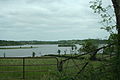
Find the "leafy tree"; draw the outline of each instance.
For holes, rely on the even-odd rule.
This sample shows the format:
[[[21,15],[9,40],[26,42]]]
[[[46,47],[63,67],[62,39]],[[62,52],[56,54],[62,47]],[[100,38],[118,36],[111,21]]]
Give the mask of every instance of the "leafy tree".
[[[113,45],[109,47],[104,49],[103,52],[103,54],[109,54],[111,57],[112,53],[116,53],[117,50],[115,49],[117,49],[115,45]],[[117,34],[110,34],[108,41],[108,44],[112,44],[112,43],[117,41]]]
[[[93,4],[89,7],[92,8],[94,11],[94,13],[98,13],[101,17],[102,19],[101,23],[102,23],[104,27],[100,28],[103,29],[104,29],[111,34],[115,34],[116,32],[117,36],[117,41],[114,41],[118,47],[117,46],[118,50],[117,55],[119,58],[120,52],[120,0],[111,0],[113,4],[113,6],[111,5],[106,6],[108,7],[103,7],[102,2],[102,0],[96,0],[89,2]],[[111,13],[109,13],[112,8],[114,8],[114,10],[113,14]]]
[[[98,48],[98,45],[96,44],[93,43],[95,42],[89,41],[88,40],[86,41],[81,45],[83,46],[79,49],[80,53],[81,51],[85,53],[85,54],[88,53],[91,55],[91,58],[89,59],[96,60],[96,56],[97,55],[93,56],[93,52]]]
[[[111,70],[113,70],[113,76],[112,80],[120,80],[120,75],[119,77],[120,73],[120,0],[112,0],[110,1],[114,4],[112,5],[108,5],[107,7],[103,7],[102,2],[102,0],[95,0],[90,2],[93,4],[90,6],[94,11],[94,12],[99,14],[101,16],[102,20],[101,23],[105,26],[101,28],[104,29],[111,34],[111,35],[109,39],[110,39],[110,42],[113,42],[115,44],[116,50],[116,56],[114,60],[112,62],[114,65]],[[114,9],[113,14],[109,13],[109,10],[113,8]],[[117,35],[112,35],[115,34]]]

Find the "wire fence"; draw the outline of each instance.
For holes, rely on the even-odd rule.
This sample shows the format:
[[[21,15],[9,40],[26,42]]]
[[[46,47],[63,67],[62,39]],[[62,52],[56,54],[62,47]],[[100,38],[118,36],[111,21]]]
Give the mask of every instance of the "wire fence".
[[[33,78],[43,76],[41,75],[45,74],[43,75],[50,74],[50,72],[54,72],[58,70],[57,69],[56,64],[57,66],[56,58],[54,57],[5,57],[7,58],[0,57],[0,80],[15,79],[22,79]]]
[[[65,58],[57,56],[56,58],[56,56],[52,57],[49,56],[45,57],[0,57],[0,80],[12,80],[17,79],[22,80],[20,79],[25,80],[43,80],[40,78],[44,77],[43,79],[47,77],[50,77],[55,74],[58,74],[58,71],[59,73],[61,69],[63,74],[64,72],[64,75],[70,75],[75,76],[79,74],[83,69],[85,65],[86,67],[86,63],[88,63],[90,62],[86,62],[86,60],[85,59],[77,58],[72,58],[68,60],[69,59],[65,57]],[[104,56],[102,57],[98,56],[102,59],[112,58],[109,56]],[[62,60],[66,62],[63,62],[61,66],[60,65],[60,61],[62,61]],[[96,70],[100,68],[98,67],[94,69],[96,69]],[[83,56],[85,55],[81,55],[80,57]]]

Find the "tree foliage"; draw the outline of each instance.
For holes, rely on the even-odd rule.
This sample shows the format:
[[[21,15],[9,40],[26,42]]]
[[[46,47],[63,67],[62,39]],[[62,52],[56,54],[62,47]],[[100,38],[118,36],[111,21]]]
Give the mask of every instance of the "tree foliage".
[[[89,53],[94,51],[99,47],[91,41],[86,41],[82,44],[82,48],[81,46],[80,51],[84,52],[85,53]]]
[[[91,57],[89,58],[92,60],[96,60],[96,55],[95,54],[97,53],[93,53],[96,49],[97,51],[98,46],[99,45],[91,41],[88,40],[86,41],[82,44],[82,46],[79,50],[79,52],[84,52],[84,54],[89,53]]]
[[[103,21],[101,21],[104,26],[104,27],[101,28],[104,29],[108,32],[110,33],[109,42],[110,43],[115,43],[115,47],[107,50],[112,50],[110,49],[114,50],[114,49],[116,50],[115,55],[116,53],[116,57],[110,62],[113,64],[110,69],[111,69],[111,72],[113,72],[112,75],[112,79],[109,80],[120,80],[120,76],[119,78],[120,72],[120,0],[112,0],[110,1],[114,4],[113,5],[109,5],[106,7],[103,6],[102,0],[95,0],[90,2],[93,4],[89,7],[92,8],[94,11],[94,13],[97,13],[101,16],[102,20]],[[113,7],[113,14],[109,13],[109,10],[112,9]]]

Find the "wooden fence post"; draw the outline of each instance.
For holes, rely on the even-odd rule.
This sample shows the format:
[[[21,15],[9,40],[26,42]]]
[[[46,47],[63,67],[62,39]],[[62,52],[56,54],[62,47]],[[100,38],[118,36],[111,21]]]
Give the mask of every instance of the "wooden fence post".
[[[23,79],[25,79],[25,58],[23,58]]]

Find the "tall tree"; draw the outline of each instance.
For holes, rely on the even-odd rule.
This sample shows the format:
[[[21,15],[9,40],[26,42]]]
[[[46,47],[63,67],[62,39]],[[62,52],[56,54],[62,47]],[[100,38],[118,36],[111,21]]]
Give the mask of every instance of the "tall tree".
[[[118,80],[120,80],[120,76],[119,78],[120,72],[120,0],[112,0],[113,5],[115,14],[116,16],[116,28],[118,32],[117,41],[118,39],[117,44],[117,59],[114,61],[116,61],[116,65],[115,72],[116,73],[115,78],[116,76]]]
[[[116,16],[116,28],[118,32],[118,33],[117,40],[118,38],[117,44],[118,48],[117,52],[117,56],[120,57],[120,0],[112,0],[113,5],[115,14]]]
[[[115,40],[111,42],[114,42],[116,47],[117,47],[116,54],[117,54],[116,57],[112,62],[114,65],[110,67],[113,69],[111,69],[113,72],[113,80],[120,80],[120,75],[119,77],[120,73],[120,0],[111,0],[112,4],[113,3],[112,7],[114,8],[115,20],[116,18],[115,22],[115,27],[114,24],[112,23],[112,19],[113,20],[111,15],[109,15],[111,14],[107,12],[108,9],[103,7],[102,5],[102,1],[105,1],[103,0],[94,0],[93,2],[92,0],[92,5],[90,6],[94,11],[96,13],[100,14],[101,18],[102,16],[103,22],[104,23],[108,24],[104,26],[106,27],[102,29],[104,29],[108,31],[109,32],[111,33],[109,34],[113,34],[112,30],[114,26],[116,29],[117,33],[116,32],[117,37],[115,37],[116,39],[117,40],[113,39]]]

